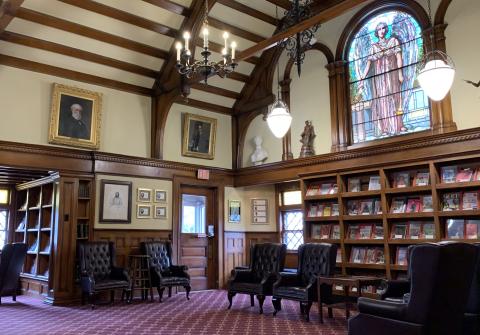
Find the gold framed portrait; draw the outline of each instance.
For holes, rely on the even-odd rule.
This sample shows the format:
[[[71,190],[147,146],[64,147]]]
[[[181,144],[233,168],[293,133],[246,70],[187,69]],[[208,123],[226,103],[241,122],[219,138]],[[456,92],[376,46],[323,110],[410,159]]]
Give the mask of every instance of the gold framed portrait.
[[[217,120],[215,119],[197,115],[186,113],[184,115],[183,128],[182,155],[206,159],[214,159],[216,132],[216,128]]]
[[[101,111],[102,101],[102,95],[101,93],[70,86],[54,83],[53,88],[49,132],[49,143],[65,145],[93,149],[98,149],[100,145]]]

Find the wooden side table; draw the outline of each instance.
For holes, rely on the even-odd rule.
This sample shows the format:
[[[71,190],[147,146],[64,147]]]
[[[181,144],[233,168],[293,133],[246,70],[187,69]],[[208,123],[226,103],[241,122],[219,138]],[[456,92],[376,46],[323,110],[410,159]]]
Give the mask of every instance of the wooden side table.
[[[371,285],[375,286],[379,286],[383,279],[377,277],[363,276],[343,276],[325,277],[319,276],[317,279],[318,301],[318,305],[320,322],[323,323],[323,305],[324,301],[322,301],[321,291],[320,289],[322,284],[330,285],[334,286],[338,285],[343,287],[344,297],[344,304],[346,319],[350,318],[350,308],[351,302],[349,298],[349,294],[352,287],[356,287],[358,296],[359,298],[361,295],[361,287]],[[331,305],[328,307],[339,307],[337,306]]]
[[[148,290],[150,290],[151,301],[153,301],[153,289],[151,283],[150,275],[149,260],[150,256],[146,255],[129,255],[129,274],[131,282],[130,302],[133,298],[134,290],[140,290],[142,300],[146,300],[148,297]]]

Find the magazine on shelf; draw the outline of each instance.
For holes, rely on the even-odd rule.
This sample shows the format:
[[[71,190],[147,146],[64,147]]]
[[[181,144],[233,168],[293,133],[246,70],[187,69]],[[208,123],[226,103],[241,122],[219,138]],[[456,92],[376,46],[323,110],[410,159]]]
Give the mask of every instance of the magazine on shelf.
[[[331,183],[322,183],[320,187],[320,193],[321,195],[325,195],[330,194],[330,192],[332,188],[333,184]]]
[[[348,239],[355,240],[353,239],[358,239],[360,235],[360,229],[358,225],[354,224],[350,225],[349,224],[348,230],[348,234],[347,232],[348,238]]]
[[[462,210],[477,210],[478,208],[478,192],[476,191],[468,191],[463,193],[462,198]]]
[[[366,263],[371,264],[383,264],[385,263],[384,250],[381,248],[368,248],[367,252]]]
[[[407,247],[398,247],[396,251],[396,262],[394,262],[398,265],[408,265],[407,254]]]
[[[430,195],[426,195],[422,197],[422,212],[432,212],[433,210],[433,205],[432,196]]]
[[[331,225],[327,224],[325,224],[320,226],[320,239],[329,239],[330,237],[330,233]]]
[[[378,215],[382,214],[381,201],[380,199],[375,199],[374,202],[374,208],[373,213],[377,215]]]
[[[429,184],[429,173],[427,172],[417,172],[415,178],[414,182],[414,186],[428,186]]]
[[[441,168],[441,179],[442,183],[452,183],[456,182],[457,168],[457,166],[446,166]]]
[[[337,263],[341,263],[342,262],[341,249],[339,248],[338,247],[336,257],[336,261]]]
[[[308,217],[316,217],[317,215],[317,205],[315,204],[311,204],[309,208],[308,215]]]
[[[323,207],[323,211],[322,216],[330,216],[332,215],[332,211],[331,204],[325,204]]]
[[[360,192],[361,190],[361,183],[359,178],[348,178],[348,192]]]
[[[319,186],[317,185],[309,185],[308,190],[307,188],[306,196],[313,196],[318,194]]]
[[[475,171],[471,168],[459,168],[456,175],[456,182],[469,182],[471,181]]]
[[[374,225],[373,234],[373,238],[376,239],[383,239],[384,237],[384,233],[383,226],[381,225]]]
[[[410,185],[410,176],[409,172],[399,172],[394,175],[394,188],[402,188],[409,187]]]
[[[421,237],[421,228],[422,224],[419,222],[409,222],[408,231],[408,238],[411,239],[420,239]]]
[[[421,211],[421,204],[420,198],[409,198],[407,202],[407,203],[405,211],[407,213],[416,213]]]
[[[451,193],[447,193],[443,194],[442,209],[444,211],[453,211],[460,210],[461,194],[460,192],[453,192]]]
[[[390,212],[395,214],[396,213],[404,213],[406,208],[406,198],[399,198],[397,197],[392,199],[392,203],[391,205]]]
[[[337,203],[333,203],[332,205],[331,216],[339,216],[339,204]]]
[[[394,224],[392,228],[391,237],[393,239],[405,239],[407,234],[407,225],[405,224]]]
[[[358,215],[359,213],[359,208],[360,204],[358,200],[349,200],[347,203],[347,211],[348,215]]]
[[[340,225],[336,224],[337,225],[333,225],[331,231],[331,239],[340,239]]]
[[[375,264],[374,261],[374,257],[375,249],[373,248],[368,248],[366,252],[366,256],[365,263],[370,264]]]
[[[424,223],[423,226],[422,238],[427,239],[434,239],[435,237],[435,227],[434,223]]]
[[[351,259],[351,263],[364,263],[365,261],[366,252],[366,248],[362,247],[353,247],[352,250]]]
[[[373,200],[369,199],[371,200],[362,200],[360,203],[360,213],[358,214],[365,215],[369,215],[373,214]]]
[[[372,225],[370,224],[360,224],[359,227],[359,239],[370,239],[372,235]]]
[[[465,234],[467,239],[477,239],[479,238],[479,234],[480,220],[466,220],[465,227]]]
[[[471,181],[480,181],[480,167],[477,167],[475,171],[475,173],[472,179],[474,179]]]
[[[456,239],[463,239],[464,237],[464,223],[465,223],[464,219],[449,219],[446,221],[447,229],[447,238]]]
[[[322,217],[323,215],[323,211],[324,205],[322,204],[317,204],[317,209],[316,216],[318,217]]]
[[[320,239],[321,237],[321,225],[314,224],[312,225],[311,226],[311,238],[314,239]]]
[[[380,176],[370,176],[368,190],[379,190],[381,189],[380,182]]]
[[[333,185],[332,183],[332,186],[329,192],[329,194],[337,194],[338,192],[338,186],[335,182]]]

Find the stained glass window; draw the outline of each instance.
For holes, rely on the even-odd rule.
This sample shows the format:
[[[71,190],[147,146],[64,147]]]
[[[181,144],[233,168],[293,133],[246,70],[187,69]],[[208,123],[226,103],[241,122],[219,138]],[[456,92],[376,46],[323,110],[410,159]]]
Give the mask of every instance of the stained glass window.
[[[419,86],[416,76],[416,67],[423,54],[423,43],[421,27],[411,15],[398,11],[388,11],[373,17],[362,26],[351,41],[348,53],[348,63],[351,115],[352,133],[353,143],[357,143],[426,130],[431,128],[429,102],[427,96]]]

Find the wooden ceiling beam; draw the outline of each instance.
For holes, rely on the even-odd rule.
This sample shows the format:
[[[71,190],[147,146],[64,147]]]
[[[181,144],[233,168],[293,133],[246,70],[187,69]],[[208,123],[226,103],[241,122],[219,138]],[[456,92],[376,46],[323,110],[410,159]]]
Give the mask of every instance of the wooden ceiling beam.
[[[261,52],[276,46],[281,41],[316,24],[324,23],[367,1],[369,0],[345,0],[320,11],[320,12],[315,15],[284,31],[276,34],[269,38],[239,53],[237,59],[242,60],[251,56],[259,52]]]
[[[261,36],[246,30],[242,29],[230,24],[221,21],[215,18],[209,17],[208,20],[209,25],[217,29],[222,30],[228,31],[229,33],[234,35],[257,43],[263,41],[265,38]]]
[[[279,21],[275,18],[269,15],[238,2],[233,0],[218,0],[217,2],[223,5],[248,15],[272,25],[277,26]]]
[[[288,0],[266,0],[269,2],[277,6],[285,9],[288,10],[291,8],[291,2]]]
[[[146,96],[152,96],[153,92],[150,88],[143,87],[93,75],[45,64],[11,56],[0,54],[0,64],[17,68],[45,74],[64,78],[86,83],[98,85],[110,88]]]
[[[188,100],[180,96],[175,99],[175,103],[177,103],[183,105],[194,107],[208,111],[222,114],[231,116],[232,114],[232,109],[230,108],[202,101],[188,98]]]
[[[20,8],[17,12],[17,17],[36,23],[65,31],[110,44],[158,58],[167,59],[169,55],[167,51],[121,37],[101,31],[82,25],[32,10],[24,8]]]
[[[0,33],[4,31],[13,18],[15,17],[18,10],[21,6],[23,4],[24,0],[8,0],[2,2],[0,8]]]
[[[237,99],[241,96],[240,95],[239,93],[222,88],[205,84],[201,83],[196,83],[191,86],[191,88],[214,94],[233,99]]]
[[[142,0],[144,1],[151,4],[167,10],[173,13],[183,16],[190,16],[191,11],[190,10],[190,9],[183,6],[174,2],[167,0]]]
[[[130,13],[90,0],[58,0],[64,3],[93,12],[133,25],[165,35],[176,39],[178,35],[178,30]]]
[[[158,73],[156,71],[133,64],[115,59],[107,57],[86,51],[56,43],[20,34],[14,32],[4,31],[0,36],[0,40],[1,40],[38,49],[44,50],[67,56],[76,58],[95,63],[104,65],[143,76],[152,78],[156,78]]]

